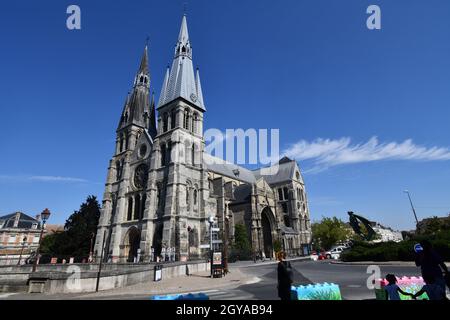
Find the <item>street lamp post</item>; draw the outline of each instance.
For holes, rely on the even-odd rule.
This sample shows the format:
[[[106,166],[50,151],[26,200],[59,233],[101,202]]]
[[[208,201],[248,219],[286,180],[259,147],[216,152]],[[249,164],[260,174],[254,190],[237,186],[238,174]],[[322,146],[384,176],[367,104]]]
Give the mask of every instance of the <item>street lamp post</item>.
[[[191,227],[189,225],[187,229],[188,233],[188,255],[187,260],[190,261],[190,252],[191,236],[192,236],[191,233],[193,231]]]
[[[403,191],[408,195],[409,201],[415,218],[416,222],[416,230],[418,227],[419,223],[416,213],[410,194],[408,190]]]
[[[90,248],[89,259],[88,257],[89,262],[93,262],[93,247],[95,235],[94,231],[91,236]]]
[[[212,216],[210,216],[208,220],[208,221],[210,225],[210,268],[211,278],[213,278],[213,240],[213,231],[214,217]]]
[[[39,258],[41,241],[42,239],[46,221],[49,219],[51,213],[50,212],[48,208],[46,208],[41,214],[41,219],[42,223],[41,226],[41,230],[38,245],[36,252],[36,255],[32,270],[32,272],[35,272],[37,267],[37,265]]]
[[[24,248],[25,244],[26,244],[27,238],[25,235],[22,241],[22,246],[19,258],[18,265],[20,265],[21,261]]]

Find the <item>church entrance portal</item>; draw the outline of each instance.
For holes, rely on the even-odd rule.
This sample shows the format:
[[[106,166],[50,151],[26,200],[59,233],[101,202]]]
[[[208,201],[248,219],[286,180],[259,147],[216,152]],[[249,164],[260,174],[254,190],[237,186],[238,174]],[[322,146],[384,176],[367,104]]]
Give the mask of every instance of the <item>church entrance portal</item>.
[[[160,224],[156,226],[154,235],[153,240],[154,255],[155,254],[154,260],[156,261],[156,257],[160,256],[161,255],[162,247],[163,229],[163,226],[164,225]]]
[[[138,250],[140,246],[140,234],[137,228],[133,227],[129,229],[125,238],[124,248],[124,252],[125,256],[127,262],[135,262],[136,257],[137,259]]]
[[[263,237],[264,253],[267,258],[272,258],[273,256],[273,249],[272,228],[270,218],[271,212],[269,208],[265,208],[262,213],[262,229]]]

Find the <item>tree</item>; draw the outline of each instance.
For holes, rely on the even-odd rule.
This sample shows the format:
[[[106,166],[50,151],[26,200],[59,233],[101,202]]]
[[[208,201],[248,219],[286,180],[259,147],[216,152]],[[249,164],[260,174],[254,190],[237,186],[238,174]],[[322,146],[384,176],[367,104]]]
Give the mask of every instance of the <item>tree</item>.
[[[277,241],[276,239],[273,243],[273,248],[276,253],[277,253],[282,251],[282,246],[281,241],[277,239]]]
[[[231,249],[230,258],[231,261],[242,260],[246,260],[251,258],[251,247],[247,233],[246,228],[243,224],[236,224],[235,227],[234,242]]]
[[[334,245],[340,242],[348,241],[352,233],[349,227],[341,220],[335,217],[331,218],[323,217],[321,221],[312,224],[312,232],[313,242],[316,247],[318,246],[326,250],[330,249]]]
[[[88,257],[91,247],[91,239],[95,236],[100,215],[100,205],[95,196],[88,196],[86,201],[81,205],[79,210],[74,212],[66,221],[64,228],[64,231],[49,235],[44,238],[42,244],[42,253],[52,254],[58,256]]]
[[[449,231],[450,229],[450,216],[448,217],[439,217],[435,216],[430,218],[424,219],[423,220],[419,222],[418,231],[419,234],[428,235],[434,235],[439,233],[443,231]]]

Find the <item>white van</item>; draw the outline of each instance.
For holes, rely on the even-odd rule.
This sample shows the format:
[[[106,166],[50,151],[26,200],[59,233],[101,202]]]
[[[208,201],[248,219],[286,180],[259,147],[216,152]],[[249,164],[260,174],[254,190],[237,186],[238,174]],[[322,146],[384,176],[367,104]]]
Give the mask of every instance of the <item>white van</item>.
[[[328,259],[332,259],[336,260],[340,258],[340,254],[346,249],[348,248],[344,246],[338,246],[331,249],[331,250],[326,252],[326,258]]]

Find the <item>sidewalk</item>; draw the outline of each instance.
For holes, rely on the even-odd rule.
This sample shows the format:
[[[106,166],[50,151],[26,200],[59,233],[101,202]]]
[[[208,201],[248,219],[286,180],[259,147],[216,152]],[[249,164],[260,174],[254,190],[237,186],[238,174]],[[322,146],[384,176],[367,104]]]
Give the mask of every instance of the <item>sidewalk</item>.
[[[264,265],[268,265],[277,264],[278,262],[279,261],[273,259],[271,260],[267,259],[264,261],[259,260],[255,263],[254,261],[238,261],[233,263],[229,263],[230,268],[243,268],[259,266]],[[305,257],[289,258],[287,260],[292,262],[295,261],[312,261],[309,255]]]
[[[336,260],[330,260],[328,261],[332,264],[353,265],[377,265],[396,266],[416,266],[414,261],[365,261],[347,262]],[[450,262],[445,262],[446,266],[450,266]],[[329,260],[325,260],[323,261],[327,261]]]
[[[240,268],[231,267],[229,273],[225,276],[221,278],[211,278],[209,272],[203,272],[196,274],[168,279],[164,279],[158,282],[150,281],[126,287],[102,291],[95,293],[78,294],[75,298],[79,299],[114,298],[114,296],[124,296],[128,295],[137,296],[143,296],[148,295],[148,297],[155,295],[182,293],[192,293],[210,290],[220,288],[232,288],[247,284],[257,283],[261,280],[256,277],[250,277],[238,269]]]

